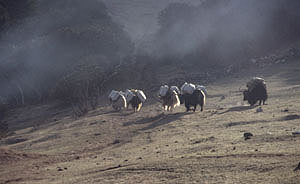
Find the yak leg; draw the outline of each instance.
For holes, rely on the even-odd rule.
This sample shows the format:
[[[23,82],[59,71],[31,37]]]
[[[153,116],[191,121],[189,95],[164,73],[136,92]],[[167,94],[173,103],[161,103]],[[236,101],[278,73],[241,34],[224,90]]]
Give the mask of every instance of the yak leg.
[[[127,103],[126,109],[128,110],[129,108],[129,104],[131,103]]]
[[[174,106],[172,104],[170,107],[170,112],[173,112]]]
[[[136,107],[132,104],[131,104],[134,111],[135,113],[136,111]]]
[[[167,106],[165,104],[163,107],[164,111],[167,111]]]
[[[186,110],[186,112],[190,111],[190,106],[185,104]]]
[[[197,104],[195,105],[194,106],[193,112],[197,111],[196,110]]]
[[[259,100],[259,105],[261,105],[262,100]]]

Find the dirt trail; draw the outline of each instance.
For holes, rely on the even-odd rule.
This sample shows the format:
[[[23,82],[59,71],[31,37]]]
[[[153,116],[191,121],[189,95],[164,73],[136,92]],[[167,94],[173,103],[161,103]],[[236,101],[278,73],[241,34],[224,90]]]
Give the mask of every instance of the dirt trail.
[[[209,94],[204,112],[186,113],[183,105],[171,113],[163,113],[159,103],[154,102],[146,104],[139,113],[134,114],[131,110],[120,112],[113,112],[109,106],[104,106],[90,112],[87,116],[75,120],[67,110],[62,111],[51,104],[22,108],[12,111],[6,120],[12,133],[7,138],[0,140],[0,183],[298,183],[300,179],[300,171],[293,171],[300,161],[300,137],[291,133],[300,130],[299,118],[300,114],[300,74],[297,70],[298,63],[276,65],[271,69],[260,69],[246,74],[242,72],[232,77],[225,78],[208,86],[207,89]],[[266,80],[269,94],[268,105],[262,106],[263,112],[256,113],[258,106],[250,107],[242,101],[240,86],[244,86],[249,77],[263,73]],[[244,132],[250,132],[254,135],[248,140],[244,140]]]

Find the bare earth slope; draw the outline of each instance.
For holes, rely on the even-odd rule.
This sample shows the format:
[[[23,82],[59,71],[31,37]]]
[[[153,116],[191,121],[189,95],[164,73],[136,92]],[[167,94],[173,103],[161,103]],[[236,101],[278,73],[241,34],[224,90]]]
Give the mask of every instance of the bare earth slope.
[[[223,79],[208,86],[207,90],[209,94],[204,112],[186,113],[183,105],[171,113],[163,113],[159,103],[146,103],[141,112],[133,114],[131,110],[120,112],[113,112],[109,106],[102,106],[85,116],[76,120],[67,110],[63,111],[52,105],[35,106],[17,109],[10,113],[5,120],[8,124],[11,134],[4,139],[0,140],[0,183],[173,183],[300,183],[300,171],[293,171],[300,161],[300,136],[292,135],[293,131],[300,131],[300,71],[298,63],[275,65],[268,69],[258,69],[254,71],[243,71],[238,75]],[[263,112],[256,112],[257,107],[250,107],[242,101],[242,96],[239,90],[240,86],[245,86],[246,81],[251,77],[258,75],[266,79],[269,94],[268,105],[262,106]],[[244,140],[244,132],[251,132],[254,136],[248,140]]]

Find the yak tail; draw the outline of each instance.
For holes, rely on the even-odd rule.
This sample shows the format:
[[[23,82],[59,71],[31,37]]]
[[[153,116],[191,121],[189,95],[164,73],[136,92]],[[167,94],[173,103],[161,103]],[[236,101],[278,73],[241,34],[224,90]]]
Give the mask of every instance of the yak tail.
[[[180,100],[177,94],[176,96],[175,94],[176,102],[174,105],[174,107],[179,106],[180,106]]]
[[[206,100],[206,96],[204,92],[201,90],[201,92],[203,96],[203,105],[205,105]]]
[[[139,103],[137,108],[137,112],[139,112],[142,106],[142,103]]]

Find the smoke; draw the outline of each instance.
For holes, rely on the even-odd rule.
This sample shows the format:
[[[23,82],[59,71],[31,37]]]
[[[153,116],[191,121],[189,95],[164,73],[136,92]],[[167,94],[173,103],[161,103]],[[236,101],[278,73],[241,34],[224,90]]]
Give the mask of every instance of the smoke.
[[[171,3],[180,2],[185,4],[196,5],[200,4],[204,0],[163,0],[159,1],[155,0],[117,0],[113,1],[109,0],[102,0],[108,8],[108,12],[117,23],[124,25],[124,29],[129,35],[135,44],[139,45],[142,41],[146,41],[153,34],[159,29],[159,25],[157,23],[157,14],[165,8]]]
[[[133,45],[128,35],[123,31],[121,26],[113,22],[107,11],[106,7],[102,2],[95,0],[88,0],[84,1],[78,0],[55,0],[51,1],[45,0],[41,0],[34,3],[32,12],[25,18],[19,21],[14,24],[9,21],[8,26],[1,34],[0,57],[0,85],[1,89],[0,96],[3,103],[11,98],[22,100],[21,94],[26,97],[37,98],[49,95],[50,91],[54,88],[57,82],[63,76],[71,72],[73,68],[80,64],[97,64],[103,71],[107,70],[114,65],[118,64],[120,60],[133,52]]]
[[[181,61],[187,56],[194,55],[194,58],[188,57],[199,62],[228,63],[237,62],[242,59],[267,52],[291,41],[299,39],[300,27],[300,21],[299,23],[300,14],[299,10],[300,4],[298,0],[267,0],[263,1],[255,0],[248,1],[232,0],[226,0],[222,1],[214,0],[210,0],[204,2],[197,6],[195,6],[179,3],[175,3],[171,4],[160,13],[158,19],[160,28],[154,37],[152,55],[162,58],[176,58]]]
[[[88,0],[84,1],[80,0],[40,0],[30,4],[30,13],[26,12],[26,18],[14,21],[23,16],[19,15],[11,21],[0,15],[0,21],[9,26],[5,28],[1,27],[0,44],[0,101],[4,101],[11,98],[21,100],[20,96],[23,92],[25,97],[47,96],[60,78],[72,72],[73,68],[83,65],[95,64],[103,71],[107,71],[113,66],[118,64],[125,58],[134,54],[149,56],[150,60],[164,61],[168,57],[176,61],[206,64],[229,64],[274,50],[285,44],[299,40],[300,26],[300,2],[296,0],[250,0],[246,1],[236,0],[186,0],[182,1],[176,0],[155,1],[129,0],[120,2],[105,0]],[[0,10],[5,9],[1,4]]]

